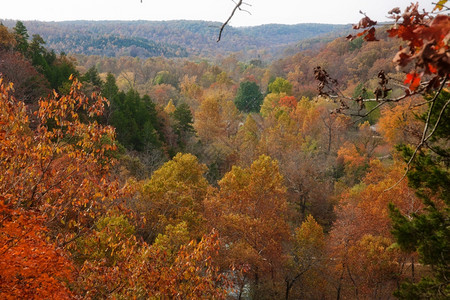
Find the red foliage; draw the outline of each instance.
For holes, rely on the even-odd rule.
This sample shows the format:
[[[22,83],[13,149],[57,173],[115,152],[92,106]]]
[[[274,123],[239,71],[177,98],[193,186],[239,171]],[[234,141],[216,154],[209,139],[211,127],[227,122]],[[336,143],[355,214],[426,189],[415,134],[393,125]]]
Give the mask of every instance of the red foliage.
[[[295,109],[297,105],[297,101],[295,97],[293,96],[284,96],[286,97],[282,97],[279,101],[279,105],[282,106],[287,107],[293,109]]]
[[[411,91],[416,91],[420,86],[423,75],[433,75],[432,79],[426,87],[427,89],[434,88],[439,85],[439,79],[448,76],[450,68],[450,54],[448,41],[450,37],[450,16],[442,14],[432,17],[427,11],[420,12],[418,3],[409,5],[402,14],[400,8],[395,8],[389,12],[397,24],[388,30],[389,37],[396,37],[406,42],[407,48],[401,48],[393,59],[394,63],[400,67],[404,67],[414,62],[414,68],[407,77],[405,81]],[[375,28],[371,27],[356,35],[359,36],[364,35],[365,41],[376,41],[375,34]],[[365,28],[377,24],[366,17],[361,20],[359,24],[352,27],[355,29]],[[350,34],[347,38],[352,39],[356,37]],[[438,4],[435,8],[440,8]]]

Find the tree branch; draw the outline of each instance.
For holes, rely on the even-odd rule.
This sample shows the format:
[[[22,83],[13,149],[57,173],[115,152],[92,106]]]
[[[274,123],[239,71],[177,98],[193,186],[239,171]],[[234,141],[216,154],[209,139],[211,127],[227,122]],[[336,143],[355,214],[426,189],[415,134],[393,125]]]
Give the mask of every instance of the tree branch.
[[[219,42],[221,39],[222,34],[224,29],[228,24],[230,20],[231,20],[235,13],[237,9],[241,9],[240,10],[242,9],[240,8],[243,3],[243,0],[239,0],[239,1],[234,3],[236,4],[235,6],[227,20],[223,23],[220,29],[218,38],[217,42]]]
[[[421,140],[415,149],[407,164],[406,170],[402,177],[392,186],[386,189],[385,191],[389,191],[400,183],[407,175],[411,167],[411,164],[418,152],[423,146],[432,136],[436,130],[441,120],[443,114],[450,102],[449,99],[442,108],[431,132],[427,136],[428,129],[430,125],[430,121],[433,109],[436,101],[441,92],[445,85],[449,75],[446,75],[443,80],[443,81],[435,95],[432,100],[428,102],[432,104],[429,109],[422,134]]]

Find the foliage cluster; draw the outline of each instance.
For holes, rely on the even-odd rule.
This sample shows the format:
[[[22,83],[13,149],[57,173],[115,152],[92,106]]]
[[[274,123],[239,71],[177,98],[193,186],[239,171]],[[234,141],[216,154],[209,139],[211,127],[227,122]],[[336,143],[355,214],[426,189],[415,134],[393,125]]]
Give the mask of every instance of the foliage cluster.
[[[45,50],[42,38],[35,36],[30,40],[24,24],[18,22],[13,30],[0,25],[0,68],[0,240],[0,298],[219,299],[319,299],[390,298],[392,294],[400,298],[448,299],[449,256],[449,109],[448,72],[442,58],[449,50],[443,36],[444,16],[429,21],[440,29],[433,33],[422,28],[428,20],[413,4],[403,14],[412,14],[409,25],[397,9],[393,13],[403,31],[389,31],[409,42],[418,39],[417,53],[406,53],[416,69],[406,79],[407,96],[402,88],[393,88],[387,83],[403,77],[388,60],[398,44],[383,39],[376,44],[361,43],[361,38],[348,43],[339,38],[314,54],[304,51],[268,65],[258,58],[245,64],[232,55],[216,59],[218,63],[152,58],[79,56],[77,72],[73,59]],[[312,64],[322,63],[340,76],[343,88],[327,91],[340,91],[337,98],[319,97],[312,93]],[[367,40],[375,36],[370,18],[358,24]],[[335,84],[325,71],[316,73],[325,82]],[[344,88],[354,97],[344,97]],[[434,59],[423,63],[431,52]],[[414,34],[402,35],[412,27]],[[348,110],[356,114],[335,113]]]

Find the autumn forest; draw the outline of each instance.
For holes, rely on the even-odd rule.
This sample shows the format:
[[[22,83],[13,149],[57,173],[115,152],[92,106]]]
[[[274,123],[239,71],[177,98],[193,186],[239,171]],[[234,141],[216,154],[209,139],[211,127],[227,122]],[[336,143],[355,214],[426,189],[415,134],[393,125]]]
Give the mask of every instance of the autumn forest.
[[[0,26],[0,299],[437,299],[450,298],[450,22],[448,1],[438,1],[433,11],[425,12],[416,4],[389,11],[393,24],[379,24],[366,15],[352,28],[336,25],[268,26],[240,30],[226,25],[220,43],[215,43],[220,30],[203,22],[132,23],[114,24],[106,22],[45,23],[4,20]]]

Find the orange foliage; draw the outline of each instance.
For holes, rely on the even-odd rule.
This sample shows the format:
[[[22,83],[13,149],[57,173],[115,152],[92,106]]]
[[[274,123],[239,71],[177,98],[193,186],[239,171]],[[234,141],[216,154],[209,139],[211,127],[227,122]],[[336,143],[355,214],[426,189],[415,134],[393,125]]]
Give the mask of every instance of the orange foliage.
[[[213,262],[213,257],[217,256],[220,245],[217,231],[213,230],[211,234],[204,236],[200,242],[191,241],[188,245],[182,246],[173,264],[167,261],[168,255],[156,249],[151,250],[149,261],[145,266],[144,274],[145,278],[144,284],[149,294],[157,298],[182,299],[225,299],[229,285],[227,277],[219,273],[219,269]]]
[[[49,230],[42,225],[43,218],[38,216],[35,212],[9,208],[1,199],[0,205],[0,299],[69,299],[72,295],[67,286],[68,282],[73,279],[73,273],[74,269],[71,263],[60,248],[48,241],[46,234]]]
[[[361,167],[365,164],[366,160],[364,156],[359,153],[355,145],[349,142],[345,142],[343,146],[338,150],[338,159],[340,159],[351,168],[353,169]]]
[[[0,168],[1,219],[0,232],[1,265],[0,272],[1,291],[3,297],[67,298],[71,295],[66,286],[66,282],[71,279],[72,265],[64,255],[63,250],[73,240],[85,232],[89,221],[96,217],[105,200],[114,198],[116,186],[106,178],[111,162],[109,155],[113,147],[114,132],[112,128],[99,126],[96,122],[81,123],[82,114],[91,117],[101,113],[104,103],[102,98],[89,99],[80,93],[81,84],[75,79],[68,96],[60,96],[55,93],[48,99],[39,101],[38,122],[34,131],[29,128],[25,105],[11,96],[12,84],[5,86],[0,78]]]
[[[393,203],[408,215],[420,211],[422,204],[416,197],[414,191],[409,187],[406,179],[398,183],[404,172],[404,164],[398,163],[386,168],[379,160],[372,160],[370,164],[370,170],[364,178],[362,183],[348,190],[340,195],[338,205],[336,209],[337,219],[330,234],[330,241],[329,245],[332,255],[335,259],[334,265],[335,275],[341,286],[345,288],[347,297],[355,297],[372,298],[376,295],[390,295],[395,288],[397,281],[404,277],[407,270],[404,264],[407,256],[390,246],[393,242],[391,234],[391,221],[389,217],[388,204]]]
[[[284,259],[283,250],[283,242],[289,239],[289,230],[286,220],[287,206],[285,189],[282,182],[282,177],[279,173],[277,162],[262,154],[249,168],[243,169],[235,167],[219,182],[220,190],[217,194],[205,200],[207,215],[212,225],[220,230],[224,244],[223,255],[226,266],[233,265],[240,271],[248,270],[247,274],[236,272],[235,276],[236,284],[239,285],[239,274],[252,277],[255,281],[262,280],[272,274],[271,280],[275,280],[274,276],[281,270],[281,265]]]
[[[418,142],[418,137],[419,137],[422,124],[420,120],[418,120],[416,116],[422,112],[424,107],[414,107],[413,103],[417,102],[409,98],[396,106],[392,108],[384,110],[378,124],[379,130],[382,134],[385,140],[392,145],[400,143],[409,143],[414,144]]]

